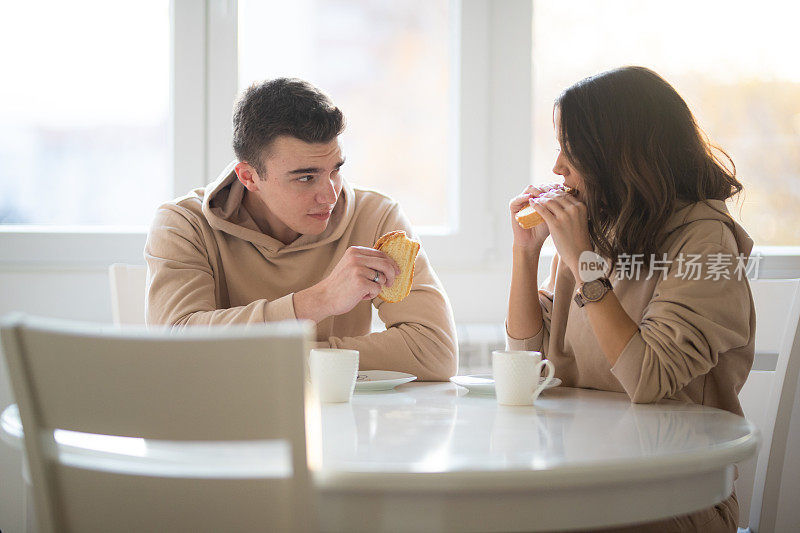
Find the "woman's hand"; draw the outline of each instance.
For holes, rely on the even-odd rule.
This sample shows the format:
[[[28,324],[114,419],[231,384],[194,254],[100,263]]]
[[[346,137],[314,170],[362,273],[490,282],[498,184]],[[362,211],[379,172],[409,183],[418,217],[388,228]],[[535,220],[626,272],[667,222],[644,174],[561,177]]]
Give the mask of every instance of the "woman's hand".
[[[511,221],[513,236],[514,237],[513,244],[516,247],[539,251],[550,233],[547,225],[543,223],[529,229],[522,228],[516,220],[515,215],[522,209],[530,205],[530,200],[544,194],[558,186],[554,184],[550,184],[537,187],[530,185],[518,196],[512,199],[509,204],[509,208],[511,213]]]
[[[531,199],[534,210],[542,216],[546,224],[553,239],[554,244],[560,257],[568,266],[572,272],[576,281],[580,280],[578,264],[579,258],[582,252],[593,249],[589,235],[587,210],[586,205],[570,195],[557,191],[549,191],[536,198]]]

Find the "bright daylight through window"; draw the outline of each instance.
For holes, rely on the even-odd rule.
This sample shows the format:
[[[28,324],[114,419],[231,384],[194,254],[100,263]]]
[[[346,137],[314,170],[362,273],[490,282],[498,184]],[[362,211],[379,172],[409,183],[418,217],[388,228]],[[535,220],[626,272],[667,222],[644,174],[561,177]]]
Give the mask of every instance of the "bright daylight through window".
[[[450,102],[449,52],[450,42],[448,0],[388,2],[381,0],[300,0],[289,2],[278,0],[239,0],[239,52],[240,88],[245,88],[255,81],[282,76],[304,78],[328,93],[345,114],[347,126],[343,139],[347,161],[342,173],[352,183],[377,189],[398,200],[415,227],[448,227],[453,214],[448,212],[448,196],[453,190],[448,142]]]
[[[555,181],[551,170],[556,146],[552,129],[552,104],[560,91],[582,78],[620,65],[637,64],[651,68],[666,78],[686,100],[705,132],[732,157],[745,190],[741,204],[729,203],[729,210],[745,227],[758,245],[797,245],[800,240],[800,104],[800,35],[796,28],[800,15],[800,4],[777,0],[713,2],[678,0],[670,2],[641,2],[637,0],[575,0],[565,1],[535,0],[533,10],[533,115],[534,124],[533,169],[535,182]]]
[[[145,0],[125,3],[100,0],[28,0],[4,3],[0,23],[0,44],[4,81],[0,86],[0,224],[87,225],[148,225],[157,204],[173,196],[168,149],[169,61],[169,0]]]

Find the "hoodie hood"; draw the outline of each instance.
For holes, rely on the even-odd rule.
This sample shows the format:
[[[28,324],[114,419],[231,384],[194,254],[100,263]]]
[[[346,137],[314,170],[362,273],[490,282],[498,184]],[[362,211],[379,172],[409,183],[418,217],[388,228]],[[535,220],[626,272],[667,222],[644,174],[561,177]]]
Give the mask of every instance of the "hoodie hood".
[[[738,253],[744,254],[745,257],[749,257],[752,251],[754,241],[740,224],[733,219],[728,210],[724,200],[706,200],[700,202],[685,204],[677,209],[667,223],[664,234],[668,235],[681,228],[693,222],[701,220],[714,220],[722,222],[728,226],[732,231],[737,244]]]
[[[202,211],[211,227],[241,239],[248,241],[274,255],[310,249],[338,240],[344,233],[354,215],[354,190],[343,178],[342,189],[325,230],[319,235],[304,234],[290,244],[286,244],[262,232],[242,204],[246,191],[244,185],[239,181],[234,169],[238,161],[232,161],[213,182],[200,191],[202,202]]]

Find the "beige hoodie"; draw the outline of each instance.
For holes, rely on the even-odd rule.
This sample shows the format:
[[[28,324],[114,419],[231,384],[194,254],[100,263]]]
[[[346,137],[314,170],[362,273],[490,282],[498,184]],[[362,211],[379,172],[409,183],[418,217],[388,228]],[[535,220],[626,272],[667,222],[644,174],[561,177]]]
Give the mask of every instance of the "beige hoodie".
[[[302,235],[288,246],[261,232],[242,204],[245,188],[238,180],[231,163],[212,184],[160,206],[151,226],[144,252],[148,268],[146,320],[148,324],[164,324],[173,326],[257,323],[296,318],[293,305],[293,293],[311,286],[328,276],[348,248],[353,245],[371,247],[381,235],[394,230],[404,230],[413,237],[413,229],[396,202],[375,191],[351,187],[346,181],[326,229],[321,235]],[[423,247],[417,258],[413,285],[409,296],[399,303],[386,303],[379,299],[361,302],[347,314],[330,317],[317,324],[318,346],[359,350],[361,370],[380,369],[408,372],[423,380],[447,380],[457,370],[457,342],[451,307],[441,284],[429,262]],[[370,334],[373,305],[387,330]]]
[[[584,307],[580,309],[572,299],[577,287],[571,270],[555,255],[550,274],[538,291],[545,325],[536,336],[521,341],[507,336],[508,348],[542,351],[554,364],[557,376],[568,386],[624,392],[635,402],[651,402],[668,398],[716,407],[741,415],[742,411],[737,396],[749,373],[754,357],[755,313],[748,280],[736,271],[739,253],[748,258],[754,243],[743,228],[715,210],[728,211],[723,200],[685,205],[674,213],[665,229],[667,237],[657,257],[667,274],[657,271],[648,281],[646,272],[638,279],[629,279],[617,270],[610,277],[614,291],[623,308],[639,327],[612,368],[595,338]],[[701,265],[700,274],[688,266],[690,261]],[[715,267],[727,272],[729,280],[716,273]],[[733,231],[724,223],[726,219],[735,225]],[[729,260],[727,268],[718,267]]]

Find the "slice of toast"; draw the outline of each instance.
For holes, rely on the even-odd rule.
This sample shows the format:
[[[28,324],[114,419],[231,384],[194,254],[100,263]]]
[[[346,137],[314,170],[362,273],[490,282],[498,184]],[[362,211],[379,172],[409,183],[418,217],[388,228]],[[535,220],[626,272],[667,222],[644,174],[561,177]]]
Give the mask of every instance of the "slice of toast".
[[[401,270],[400,274],[396,276],[392,285],[388,287],[384,287],[379,296],[384,301],[394,303],[401,301],[409,294],[412,285],[416,258],[420,248],[420,243],[409,238],[403,230],[386,233],[376,241],[374,248],[387,254],[395,261]]]
[[[518,223],[523,229],[531,229],[544,221],[540,214],[535,211],[533,205],[529,205],[517,212],[515,216]]]
[[[544,221],[540,214],[535,211],[533,205],[529,205],[516,213],[515,217],[520,226],[525,229],[530,229]],[[577,190],[566,187],[560,186],[555,189],[560,190],[570,195],[574,196],[577,194]]]

